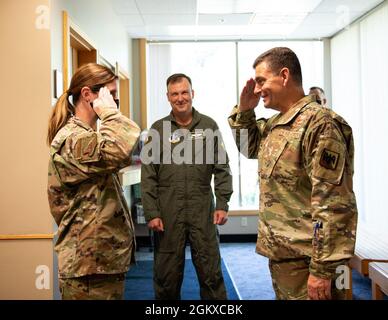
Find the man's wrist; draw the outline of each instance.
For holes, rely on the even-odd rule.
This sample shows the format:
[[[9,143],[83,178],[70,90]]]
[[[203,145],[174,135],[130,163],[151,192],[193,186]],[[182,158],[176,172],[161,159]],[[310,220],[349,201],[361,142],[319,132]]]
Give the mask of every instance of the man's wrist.
[[[161,218],[160,212],[158,211],[154,211],[152,212],[148,212],[145,214],[145,218],[147,222],[147,223],[156,218]]]
[[[216,210],[221,210],[227,212],[228,212],[229,208],[228,204],[226,203],[228,202],[219,201],[216,203],[216,207],[215,210],[218,211]]]
[[[252,110],[254,110],[254,108],[251,108],[251,107],[240,104],[239,106],[238,104],[238,108],[240,112],[244,112]]]

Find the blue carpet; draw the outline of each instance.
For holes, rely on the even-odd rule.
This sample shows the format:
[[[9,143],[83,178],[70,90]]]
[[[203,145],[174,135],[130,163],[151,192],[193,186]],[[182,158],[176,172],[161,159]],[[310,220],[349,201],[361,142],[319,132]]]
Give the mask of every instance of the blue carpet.
[[[268,266],[268,259],[255,253],[255,249],[256,243],[220,243],[221,256],[226,265],[240,296],[242,300],[274,300],[275,296]],[[138,278],[136,283],[127,284],[127,290],[131,288],[134,291],[126,298],[135,299],[153,299],[152,268],[152,262],[148,266],[140,264],[137,268],[138,272],[132,274]],[[364,277],[353,269],[353,300],[368,300],[372,299],[371,286],[371,282],[368,277]],[[137,255],[143,258],[138,260],[152,259],[154,254],[145,249],[139,251]],[[194,293],[199,300],[198,287],[198,283],[195,275],[191,278],[195,286]],[[223,265],[222,268],[226,284],[228,289],[227,278],[230,278]],[[192,290],[191,285],[185,283],[190,280],[186,277],[184,282],[185,290]],[[149,268],[148,274],[152,276],[145,277],[142,268]],[[144,298],[143,288],[146,288],[148,296]],[[228,290],[230,300],[239,298],[233,298],[230,294],[230,290]],[[140,289],[142,297],[136,297]],[[188,249],[185,255],[189,256],[190,252]],[[183,291],[184,299],[188,299]],[[130,270],[131,274],[136,270]],[[387,295],[383,299],[388,300]],[[143,260],[138,263],[143,263]]]
[[[137,261],[137,265],[132,267],[128,272],[126,276],[125,287],[125,300],[154,300],[153,275],[153,261],[146,260],[144,261]],[[191,259],[186,259],[185,265],[184,276],[181,293],[181,298],[184,300],[198,300],[200,299],[198,279]],[[238,294],[234,286],[233,282],[225,265],[223,260],[221,258],[221,267],[227,292],[228,299],[233,300],[239,300]]]
[[[371,280],[367,277],[362,276],[362,275],[355,270],[352,270],[352,280],[353,296],[353,300],[370,300],[372,299],[371,286]]]
[[[221,255],[227,264],[231,275],[240,294],[242,300],[274,300],[275,296],[272,285],[271,277],[268,266],[268,259],[255,253],[255,243],[221,243],[220,247],[221,251]],[[353,269],[353,300],[368,300],[372,299],[371,286],[371,282],[368,277],[364,277]],[[383,299],[388,300],[387,295]]]
[[[355,270],[352,270],[353,292],[353,300],[372,300],[371,280],[367,277],[362,276],[362,275]],[[384,295],[384,300],[388,300],[388,296]]]

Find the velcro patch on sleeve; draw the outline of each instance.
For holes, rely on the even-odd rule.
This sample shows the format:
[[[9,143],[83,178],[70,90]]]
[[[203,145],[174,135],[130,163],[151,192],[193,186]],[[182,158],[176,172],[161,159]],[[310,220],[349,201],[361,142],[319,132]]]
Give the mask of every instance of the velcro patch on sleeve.
[[[78,136],[74,144],[73,152],[75,159],[82,163],[92,162],[96,162],[100,160],[99,141],[97,133],[92,133],[88,132]]]
[[[321,180],[326,181],[333,184],[340,184],[344,170],[345,164],[346,150],[346,146],[342,143],[334,139],[330,138],[324,138],[319,141],[313,162],[313,176]]]
[[[339,158],[340,157],[339,153],[332,151],[328,149],[323,149],[320,160],[319,164],[323,167],[331,170],[335,170],[338,164]]]

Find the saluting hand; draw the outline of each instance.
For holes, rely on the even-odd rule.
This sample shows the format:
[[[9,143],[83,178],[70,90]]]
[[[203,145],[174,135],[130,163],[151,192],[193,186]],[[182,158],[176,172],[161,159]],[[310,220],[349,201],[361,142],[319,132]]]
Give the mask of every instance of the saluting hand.
[[[148,227],[154,231],[164,231],[164,226],[161,218],[154,218],[148,222]]]
[[[93,101],[93,108],[95,112],[96,112],[98,116],[104,108],[113,108],[117,109],[117,106],[110,92],[107,87],[103,87],[99,89],[98,98]]]
[[[227,212],[223,210],[216,210],[214,213],[214,222],[212,223],[219,225],[223,225],[227,222],[228,218],[227,216]]]
[[[250,78],[247,82],[241,93],[240,98],[240,103],[239,107],[240,111],[247,111],[253,109],[258,105],[260,98],[260,92],[255,92],[256,83],[254,79]]]

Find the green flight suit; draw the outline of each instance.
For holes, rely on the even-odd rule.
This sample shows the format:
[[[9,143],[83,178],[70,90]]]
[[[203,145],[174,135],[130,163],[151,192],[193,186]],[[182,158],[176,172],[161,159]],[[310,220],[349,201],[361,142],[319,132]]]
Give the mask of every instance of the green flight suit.
[[[152,126],[144,150],[153,145],[160,144],[160,149],[152,154],[154,158],[149,164],[144,162],[146,155],[142,152],[142,168],[141,172],[142,188],[142,199],[146,220],[149,221],[158,217],[162,219],[164,226],[164,232],[155,232],[154,283],[156,299],[180,299],[180,292],[184,270],[186,241],[190,242],[192,259],[198,275],[200,286],[201,299],[226,299],[226,293],[220,263],[220,256],[217,235],[217,229],[213,222],[213,214],[215,209],[228,210],[228,202],[232,193],[232,178],[228,162],[228,158],[221,137],[208,140],[205,134],[205,130],[215,132],[218,128],[216,122],[210,118],[197,112],[193,107],[193,120],[186,130],[180,129],[172,114],[155,122]],[[215,206],[211,184],[213,174],[216,200]],[[179,164],[178,156],[183,154],[187,155],[186,160]],[[187,147],[192,147],[192,153],[181,150],[183,145]],[[215,159],[205,159],[208,152]],[[172,130],[167,130],[170,125]],[[221,161],[222,156],[225,161]]]

